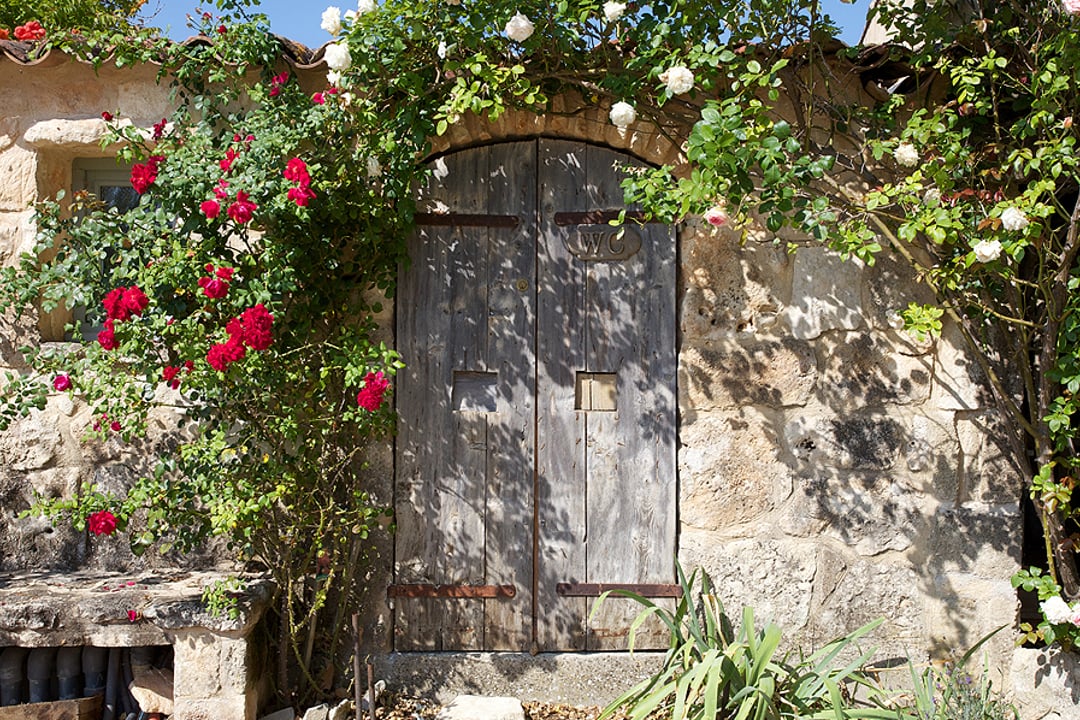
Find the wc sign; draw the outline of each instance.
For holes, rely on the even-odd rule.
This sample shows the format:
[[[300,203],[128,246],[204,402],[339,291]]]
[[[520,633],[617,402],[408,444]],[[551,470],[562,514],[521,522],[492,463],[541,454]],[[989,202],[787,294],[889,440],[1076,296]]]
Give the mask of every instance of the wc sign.
[[[591,224],[589,225],[578,225],[564,240],[567,250],[580,260],[587,261],[604,261],[625,260],[636,254],[642,246],[641,236],[635,228],[626,226],[615,227],[604,224]]]

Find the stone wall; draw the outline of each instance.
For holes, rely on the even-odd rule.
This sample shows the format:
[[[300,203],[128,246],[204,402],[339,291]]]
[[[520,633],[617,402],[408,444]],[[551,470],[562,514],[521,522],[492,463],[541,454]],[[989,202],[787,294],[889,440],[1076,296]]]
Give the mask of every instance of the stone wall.
[[[680,228],[679,441],[679,554],[684,567],[705,567],[729,608],[745,603],[784,626],[804,647],[821,643],[882,615],[887,621],[874,635],[883,657],[925,659],[964,650],[991,630],[1016,618],[1016,597],[1008,582],[1019,562],[1021,477],[1006,453],[1003,428],[981,377],[953,327],[935,341],[919,342],[894,328],[894,312],[912,301],[928,300],[902,265],[884,256],[872,268],[814,247],[790,254],[769,234],[752,229],[746,236],[690,222]],[[70,186],[73,159],[102,156],[103,109],[145,128],[167,114],[167,91],[154,84],[155,67],[92,69],[55,53],[31,66],[0,58],[0,95],[6,99],[0,130],[0,261],[11,263],[34,242],[30,204]],[[87,408],[56,393],[43,413],[34,413],[0,436],[0,571],[47,569],[142,570],[150,560],[134,558],[112,539],[95,538],[20,515],[34,491],[69,495],[83,482],[122,484],[167,439],[168,417],[145,445],[84,445],[78,439],[92,419]],[[439,151],[529,135],[577,138],[623,149],[646,161],[678,163],[679,148],[649,128],[621,135],[607,122],[602,109],[580,109],[567,100],[550,119],[510,112],[494,127],[467,118],[440,141]],[[1071,667],[1032,676],[1030,655],[1012,661],[1011,636],[1005,631],[992,642],[992,665],[1011,670],[1018,697],[1034,697],[1043,676],[1065,688],[1039,700],[1036,716],[1070,707]],[[5,319],[0,338],[0,369],[21,370],[17,345],[59,340],[63,318]],[[377,647],[388,647],[387,607],[373,598],[364,635]],[[389,451],[372,463],[384,484],[393,475]],[[388,574],[391,562],[384,544],[381,569]]]

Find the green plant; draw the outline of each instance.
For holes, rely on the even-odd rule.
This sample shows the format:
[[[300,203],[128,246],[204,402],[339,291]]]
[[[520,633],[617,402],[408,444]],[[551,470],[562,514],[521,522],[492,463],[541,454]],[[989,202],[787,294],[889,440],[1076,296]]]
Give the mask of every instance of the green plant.
[[[969,662],[979,648],[1002,628],[998,628],[984,637],[964,654],[958,661],[940,666],[932,665],[919,672],[913,663],[909,663],[913,689],[911,707],[904,710],[915,720],[1018,720],[1019,716],[1017,710],[1002,699],[993,689],[989,674],[988,660],[984,657],[982,670],[976,678],[967,669]]]
[[[735,625],[725,611],[707,574],[699,568],[688,577],[681,567],[676,566],[682,594],[672,611],[632,592],[618,590],[603,594],[594,605],[593,614],[610,593],[630,598],[645,606],[632,624],[629,642],[632,651],[636,631],[651,618],[659,619],[670,632],[670,645],[659,671],[618,697],[604,709],[599,720],[614,716],[624,710],[632,720],[663,716],[676,720],[779,720],[783,718],[896,718],[896,712],[877,703],[884,700],[884,693],[863,669],[873,652],[858,652],[856,642],[882,623],[877,619],[805,656],[779,651],[783,631],[773,622],[758,630],[751,607],[743,608],[740,624]]]
[[[204,588],[201,597],[210,615],[225,617],[235,620],[240,617],[240,608],[239,601],[246,584],[240,579],[235,577],[230,577],[213,582]]]

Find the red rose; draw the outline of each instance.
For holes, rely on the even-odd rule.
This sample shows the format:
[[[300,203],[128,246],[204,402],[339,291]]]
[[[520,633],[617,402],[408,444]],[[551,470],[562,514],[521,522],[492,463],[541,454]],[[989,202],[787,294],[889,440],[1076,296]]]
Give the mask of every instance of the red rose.
[[[223,297],[227,294],[230,284],[215,277],[199,277],[198,284],[202,289],[205,296],[210,299],[219,299]]]
[[[239,157],[239,153],[231,147],[226,150],[225,158],[219,161],[219,166],[222,172],[229,172],[235,160]]]
[[[293,158],[288,161],[287,166],[283,173],[284,177],[288,180],[306,185],[310,183],[310,177],[307,170],[305,162],[300,158]]]
[[[303,186],[299,186],[290,189],[287,193],[287,198],[295,202],[300,207],[305,207],[311,199],[315,198],[316,194],[309,187]]]
[[[323,92],[317,92],[312,95],[312,101],[316,104],[320,105],[325,104],[325,98]]]
[[[139,316],[149,303],[149,299],[141,289],[136,286],[132,286],[124,289],[123,300],[124,309],[128,311],[130,315]]]
[[[23,25],[19,26],[14,29],[14,35],[16,40],[29,41],[43,40],[47,34],[40,22],[36,20],[31,20]]]
[[[163,156],[152,156],[146,163],[133,165],[130,178],[132,186],[139,194],[143,194],[156,180],[159,167],[159,163],[163,160]]]
[[[165,366],[162,370],[162,375],[163,381],[167,383],[172,389],[176,389],[180,386],[180,381],[177,377],[180,371],[180,367],[176,366]]]
[[[206,358],[208,363],[215,369],[222,372],[226,371],[229,364],[241,360],[246,354],[246,349],[240,339],[234,336],[225,343],[216,344],[211,347],[208,352]]]
[[[273,341],[271,330],[273,322],[273,317],[261,303],[244,311],[238,319],[241,330],[242,342],[255,351],[261,351],[270,347]]]
[[[87,525],[90,532],[96,535],[110,535],[116,530],[117,524],[116,518],[111,512],[103,510],[90,514],[87,519]]]
[[[111,113],[107,111],[103,111],[101,114],[102,119],[107,122],[111,122],[114,118],[114,117]]]
[[[230,218],[240,224],[245,224],[251,220],[257,205],[249,200],[247,194],[243,191],[238,191],[236,200],[229,206],[227,211]]]
[[[121,423],[117,420],[115,420],[110,423],[110,429],[115,432],[120,432],[122,428]]]
[[[218,181],[218,186],[213,190],[215,197],[219,200],[224,200],[228,199],[228,195],[227,188],[229,183],[226,180],[222,179]]]
[[[364,385],[357,396],[357,401],[360,407],[373,412],[377,411],[381,406],[383,402],[385,393],[389,386],[389,381],[384,377],[383,373],[380,371],[376,373],[370,372],[363,379]]]
[[[215,200],[205,200],[200,205],[200,209],[208,219],[215,219],[220,213],[220,204]]]
[[[162,118],[159,122],[154,124],[152,130],[152,136],[154,140],[160,140],[164,133],[167,122],[166,118]]]
[[[104,350],[109,351],[113,350],[118,346],[113,329],[113,322],[111,319],[106,321],[104,329],[98,333],[97,338],[98,343]]]
[[[53,388],[57,391],[64,391],[70,388],[72,385],[70,378],[67,374],[58,374],[53,381]]]

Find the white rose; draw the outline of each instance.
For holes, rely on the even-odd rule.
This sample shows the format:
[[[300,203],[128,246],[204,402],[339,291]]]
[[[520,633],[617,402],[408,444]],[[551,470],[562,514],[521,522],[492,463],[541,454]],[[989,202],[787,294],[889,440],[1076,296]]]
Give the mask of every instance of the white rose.
[[[714,206],[704,213],[703,218],[706,222],[715,227],[720,227],[726,225],[729,221],[729,217],[725,210],[719,206]]]
[[[611,108],[609,115],[611,121],[617,128],[624,129],[634,123],[637,117],[636,111],[633,106],[628,103],[620,101],[614,104]]]
[[[339,87],[343,76],[341,72],[330,70],[327,74],[327,81],[330,85],[335,87]]]
[[[357,11],[353,10],[349,10],[344,13],[344,19],[351,23],[355,21],[358,16]]]
[[[690,91],[694,86],[694,75],[689,69],[683,66],[675,66],[667,70],[660,74],[659,79],[665,83],[668,93],[673,96],[682,94]]]
[[[923,204],[929,207],[935,207],[939,205],[941,200],[941,191],[935,187],[931,187],[925,191],[922,200]]]
[[[920,159],[919,154],[915,147],[909,143],[903,142],[898,145],[893,152],[893,157],[898,164],[904,167],[912,167],[918,164]]]
[[[337,71],[345,71],[351,66],[352,61],[347,42],[344,41],[327,45],[324,52],[324,58],[328,67],[332,70]]]
[[[993,240],[982,240],[973,247],[973,251],[978,261],[982,263],[986,263],[994,261],[1001,255],[1002,249],[1001,243],[995,239]]]
[[[615,22],[622,16],[625,10],[626,6],[624,3],[620,3],[608,0],[610,1],[604,3],[603,8],[605,19],[609,22]]]
[[[535,28],[533,23],[524,15],[519,12],[507,22],[505,29],[505,34],[512,40],[518,42],[523,42],[533,34]]]
[[[363,14],[375,11],[377,7],[375,0],[358,0],[358,13]]]
[[[437,50],[437,54],[440,59],[445,59],[447,54],[447,46],[445,41],[440,41]]]
[[[372,178],[380,176],[382,172],[381,164],[377,158],[373,156],[367,158],[366,165],[366,170],[368,177]]]
[[[1022,230],[1029,225],[1029,221],[1026,215],[1020,210],[1014,207],[1008,207],[1001,215],[1001,221],[1004,229],[1010,231],[1017,231]]]
[[[1054,596],[1040,603],[1040,610],[1048,622],[1052,624],[1061,624],[1069,622],[1072,610],[1068,604],[1059,596]]]
[[[335,6],[330,6],[322,13],[321,20],[321,28],[332,35],[337,35],[341,30],[341,12],[339,8]]]

